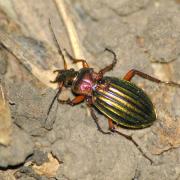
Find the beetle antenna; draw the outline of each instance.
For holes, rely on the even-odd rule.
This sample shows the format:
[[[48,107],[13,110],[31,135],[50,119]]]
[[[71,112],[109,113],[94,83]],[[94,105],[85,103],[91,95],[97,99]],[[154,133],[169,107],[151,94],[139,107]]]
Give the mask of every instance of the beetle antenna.
[[[58,52],[61,56],[64,64],[64,69],[67,70],[67,64],[64,56],[62,52],[62,50],[59,43],[57,39],[54,31],[52,25],[50,18],[49,21],[49,27],[53,37],[53,39],[58,50]]]

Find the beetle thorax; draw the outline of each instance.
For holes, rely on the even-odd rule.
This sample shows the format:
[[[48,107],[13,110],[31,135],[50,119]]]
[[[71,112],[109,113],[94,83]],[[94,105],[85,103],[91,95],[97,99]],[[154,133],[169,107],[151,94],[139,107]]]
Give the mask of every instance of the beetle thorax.
[[[95,85],[96,85],[96,81],[93,76],[94,74],[93,69],[91,68],[81,68],[77,76],[74,81],[73,85],[72,86],[72,91],[77,94],[87,95],[91,95]]]

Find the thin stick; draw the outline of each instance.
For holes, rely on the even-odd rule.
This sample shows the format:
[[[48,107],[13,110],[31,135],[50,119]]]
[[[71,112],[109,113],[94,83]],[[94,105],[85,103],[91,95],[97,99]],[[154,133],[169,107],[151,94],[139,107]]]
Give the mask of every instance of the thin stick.
[[[1,92],[4,105],[6,104],[5,97],[5,96],[2,85],[0,85]]]
[[[38,60],[36,53],[29,52],[27,48],[28,47],[23,47],[23,45],[11,34],[9,34],[1,29],[0,30],[0,43],[3,47],[4,48],[18,60],[25,68],[39,80],[47,86],[51,87],[51,88],[55,89],[56,86],[53,84],[49,83],[49,80],[54,78],[54,76],[52,72],[54,68],[54,65],[53,65],[48,68],[50,68],[49,70],[45,70],[38,62],[37,64],[37,58]]]
[[[62,18],[65,25],[66,29],[68,33],[69,38],[74,55],[75,58],[80,58],[85,59],[84,54],[82,50],[82,45],[78,36],[78,34],[75,25],[73,21],[72,14],[73,12],[71,8],[67,4],[67,3],[70,4],[68,0],[64,1],[65,0],[54,0],[54,2],[61,17]]]

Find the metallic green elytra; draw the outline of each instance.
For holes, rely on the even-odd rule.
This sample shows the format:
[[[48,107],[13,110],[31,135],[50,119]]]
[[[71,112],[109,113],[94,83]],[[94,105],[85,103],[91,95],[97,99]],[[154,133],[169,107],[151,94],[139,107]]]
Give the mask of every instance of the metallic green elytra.
[[[152,103],[150,99],[143,90],[138,87],[134,84],[128,81],[119,79],[114,77],[103,77],[98,86],[94,92],[95,100],[94,105],[98,110],[118,124],[128,128],[133,128],[135,129],[140,128],[144,128],[149,126],[156,120],[156,116],[154,108]]]

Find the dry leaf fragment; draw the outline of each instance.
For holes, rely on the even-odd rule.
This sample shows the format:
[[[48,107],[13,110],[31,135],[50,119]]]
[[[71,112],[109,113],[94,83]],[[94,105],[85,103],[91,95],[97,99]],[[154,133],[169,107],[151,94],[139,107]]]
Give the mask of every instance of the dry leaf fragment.
[[[42,164],[43,165],[37,166],[35,163],[32,167],[33,169],[37,174],[46,176],[50,178],[51,177],[55,177],[56,175],[56,173],[60,165],[59,161],[54,157],[53,157],[51,153],[48,153],[48,157],[49,161]]]

